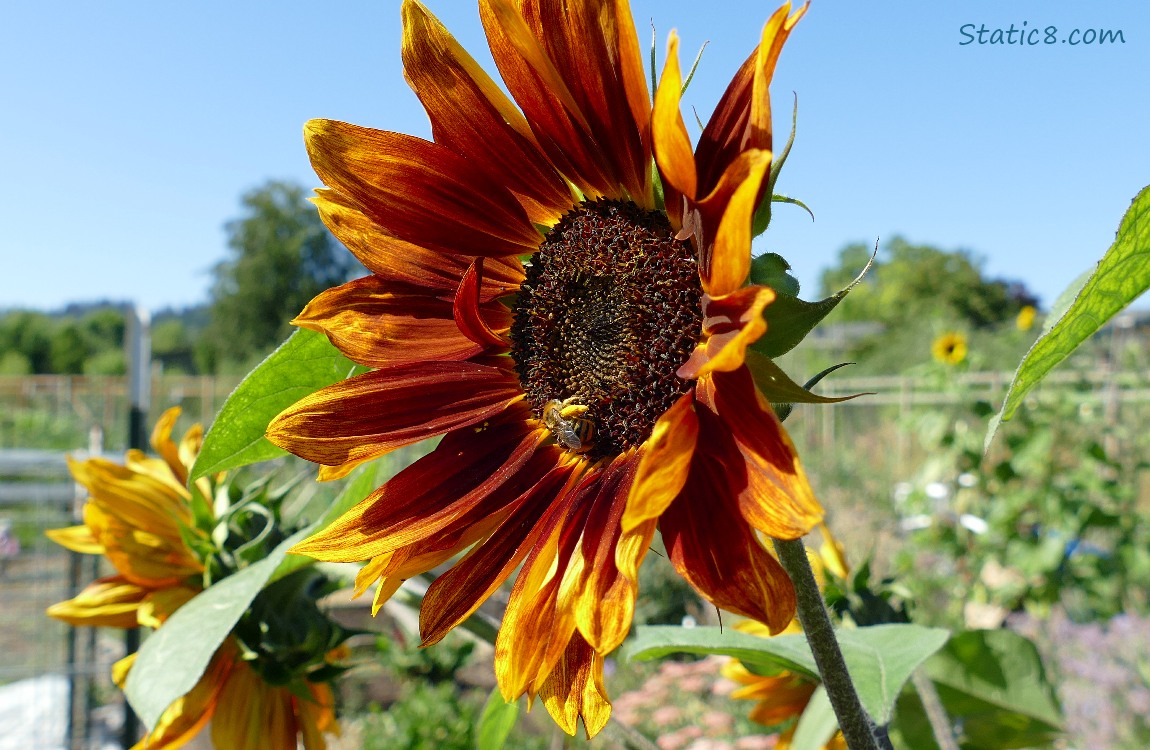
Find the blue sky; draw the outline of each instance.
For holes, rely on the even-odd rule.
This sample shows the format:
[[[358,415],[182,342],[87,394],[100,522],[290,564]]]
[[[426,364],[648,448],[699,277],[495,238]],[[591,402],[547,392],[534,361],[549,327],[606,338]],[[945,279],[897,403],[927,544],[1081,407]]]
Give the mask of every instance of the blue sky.
[[[315,3],[160,3],[126,0],[112,3],[4,3],[0,33],[0,307],[55,309],[73,300],[132,300],[152,310],[206,301],[211,267],[226,256],[223,223],[237,215],[239,195],[271,177],[317,186],[302,145],[301,125],[314,116],[428,136],[427,118],[401,76],[398,0]],[[816,0],[784,49],[773,87],[778,132],[788,129],[792,90],[799,96],[799,133],[778,189],[810,204],[818,220],[785,205],[755,250],[780,252],[791,261],[809,297],[816,291],[818,274],[846,243],[903,235],[913,241],[969,250],[985,258],[989,274],[1024,280],[1046,303],[1108,248],[1127,202],[1150,181],[1150,98],[1145,95],[1145,71],[1150,68],[1150,4],[1033,0],[956,2]],[[705,119],[736,66],[754,45],[774,3],[631,0],[644,45],[655,22],[661,62],[667,31],[678,28],[685,57],[711,40],[687,99]],[[427,4],[492,73],[475,7],[471,2],[432,0]],[[1036,45],[959,44],[979,28],[1023,28],[1043,30]],[[1121,30],[1125,44],[1069,44],[1071,30]],[[1041,43],[1047,26],[1056,27],[1054,44]]]

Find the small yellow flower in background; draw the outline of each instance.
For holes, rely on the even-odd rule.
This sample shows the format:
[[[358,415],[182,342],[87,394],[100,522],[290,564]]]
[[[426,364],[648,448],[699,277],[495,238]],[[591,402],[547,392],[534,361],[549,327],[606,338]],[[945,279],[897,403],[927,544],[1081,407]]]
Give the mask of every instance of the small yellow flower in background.
[[[117,573],[93,582],[73,599],[53,605],[46,611],[50,616],[77,625],[131,628],[144,624],[158,599],[186,601],[202,588],[198,579],[204,568],[198,554],[188,546],[184,533],[203,535],[194,528],[190,494],[185,486],[189,468],[198,454],[203,434],[199,424],[190,428],[178,445],[171,440],[171,431],[181,410],[173,408],[164,413],[153,431],[151,446],[162,458],[151,458],[137,450],[128,451],[124,465],[99,458],[69,462],[69,468],[76,481],[87,489],[89,498],[83,509],[84,525],[45,532],[52,540],[75,552],[106,556]]]
[[[309,395],[273,419],[266,436],[275,444],[321,466],[320,478],[334,478],[399,447],[442,435],[439,446],[293,552],[332,562],[364,562],[356,593],[376,584],[375,609],[407,578],[458,560],[429,587],[419,615],[423,645],[438,642],[513,575],[517,575],[496,641],[496,678],[505,699],[538,696],[560,727],[574,735],[580,719],[593,737],[611,715],[603,680],[604,659],[630,632],[641,562],[658,525],[672,564],[709,602],[780,631],[796,609],[792,584],[756,534],[797,540],[823,518],[791,441],[746,367],[747,348],[767,332],[762,310],[777,298],[771,288],[749,284],[753,217],[768,183],[773,156],[769,86],[781,49],[807,8],[784,4],[765,23],[758,46],[741,65],[693,146],[681,113],[682,78],[674,32],[652,104],[642,53],[627,0],[479,0],[481,21],[510,99],[421,2],[402,5],[404,74],[430,116],[434,141],[334,121],[313,120],[304,127],[308,156],[325,186],[314,199],[326,224],[372,274],[326,291],[311,301],[293,323],[325,334],[348,358],[372,370]]]
[[[1019,331],[1029,331],[1033,326],[1037,316],[1037,311],[1035,307],[1031,305],[1025,305],[1019,312],[1016,319],[1016,326]]]
[[[935,360],[941,363],[949,365],[957,365],[965,360],[967,353],[967,340],[964,334],[956,332],[948,332],[938,337],[932,344],[932,354]]]

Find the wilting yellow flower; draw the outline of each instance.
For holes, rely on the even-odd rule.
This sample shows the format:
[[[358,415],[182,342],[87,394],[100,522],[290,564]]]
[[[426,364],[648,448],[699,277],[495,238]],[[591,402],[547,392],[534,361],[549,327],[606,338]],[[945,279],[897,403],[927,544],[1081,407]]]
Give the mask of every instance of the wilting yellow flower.
[[[1026,305],[1020,309],[1016,319],[1016,328],[1021,331],[1029,331],[1033,326],[1037,316],[1037,311],[1035,307],[1031,305]]]
[[[145,623],[157,597],[172,597],[185,601],[201,588],[198,577],[204,568],[199,557],[187,544],[185,534],[195,534],[189,492],[185,486],[190,468],[202,444],[202,429],[198,424],[189,429],[178,445],[171,440],[171,431],[180,413],[179,407],[167,410],[156,424],[150,443],[161,458],[152,458],[135,449],[128,451],[124,466],[98,457],[82,461],[69,460],[69,468],[75,480],[86,488],[90,496],[83,509],[84,525],[45,532],[51,539],[71,550],[82,553],[104,555],[118,572],[114,575],[93,581],[75,598],[48,607],[47,614],[72,624],[132,628]]]
[[[781,48],[805,10],[782,6],[765,25],[759,46],[740,67],[693,148],[682,117],[678,37],[673,34],[653,106],[627,0],[480,0],[480,13],[494,59],[514,104],[420,2],[403,3],[405,75],[430,116],[434,141],[337,122],[312,120],[304,130],[311,163],[326,186],[315,200],[326,224],[373,274],[318,295],[293,322],[325,334],[346,356],[374,370],[319,391],[280,414],[268,428],[270,441],[322,466],[321,477],[331,478],[406,444],[443,435],[438,447],[293,551],[329,561],[368,561],[358,580],[359,592],[379,580],[376,607],[407,578],[468,552],[427,591],[421,612],[422,642],[436,643],[519,568],[496,644],[496,677],[505,698],[537,694],[560,726],[573,735],[580,717],[591,736],[605,725],[611,708],[602,684],[603,657],[621,644],[631,625],[639,566],[658,525],[675,568],[713,604],[782,629],[794,614],[794,593],[786,575],[755,534],[798,539],[823,517],[791,443],[744,362],[747,348],[767,331],[762,312],[777,296],[771,288],[747,284],[753,213],[763,199],[773,155],[769,85]]]
[[[967,341],[964,334],[956,332],[948,332],[936,338],[932,345],[932,354],[935,360],[941,363],[949,365],[956,365],[964,361],[967,354]]]
[[[785,750],[791,746],[798,719],[805,710],[818,684],[815,679],[785,670],[771,676],[762,676],[753,673],[737,660],[733,659],[724,664],[721,670],[722,675],[742,686],[729,693],[731,698],[757,701],[749,716],[751,720],[767,726],[776,726],[794,720],[778,737],[776,750]],[[817,554],[807,552],[820,589],[825,586],[827,573],[844,580],[850,572],[842,545],[835,539],[826,524],[819,524],[824,541]],[[770,631],[757,622],[745,621],[735,624],[736,630],[763,637],[772,637]],[[840,731],[824,746],[824,750],[847,750],[847,745]],[[800,634],[802,629],[796,617],[781,634]]]
[[[230,637],[214,655],[208,667],[192,690],[169,706],[146,737],[134,746],[131,750],[170,750],[181,747],[200,733],[211,722],[212,745],[219,750],[294,750],[301,738],[305,750],[326,750],[325,732],[338,732],[334,711],[334,697],[330,684],[303,680],[293,687],[270,685],[245,661],[240,658],[240,650]],[[113,679],[122,689],[137,655],[132,654],[117,662],[113,669]]]

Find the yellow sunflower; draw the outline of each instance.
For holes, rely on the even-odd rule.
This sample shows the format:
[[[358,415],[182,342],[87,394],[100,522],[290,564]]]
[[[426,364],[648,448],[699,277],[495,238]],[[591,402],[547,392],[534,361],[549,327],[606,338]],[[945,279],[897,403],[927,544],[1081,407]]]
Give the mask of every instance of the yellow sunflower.
[[[1037,309],[1032,305],[1025,305],[1020,309],[1016,319],[1016,328],[1021,331],[1029,331],[1033,326],[1037,317]]]
[[[798,539],[823,517],[790,441],[744,363],[747,348],[767,330],[761,311],[776,298],[773,289],[748,284],[753,213],[763,199],[773,155],[769,85],[781,48],[806,8],[781,7],[764,26],[760,45],[740,67],[693,148],[680,112],[681,77],[674,33],[653,107],[627,0],[480,0],[480,17],[511,101],[420,2],[403,2],[403,60],[408,80],[430,116],[434,141],[332,121],[309,121],[304,132],[311,162],[325,186],[315,200],[326,224],[373,274],[321,293],[293,322],[325,334],[347,357],[374,370],[318,391],[281,413],[267,429],[272,442],[321,466],[321,478],[341,477],[358,464],[420,440],[443,435],[435,449],[293,551],[327,561],[368,561],[358,580],[359,592],[377,581],[376,607],[407,578],[467,553],[429,588],[421,610],[422,642],[432,644],[465,619],[519,567],[496,645],[496,677],[506,699],[537,695],[561,727],[573,735],[580,717],[591,736],[605,725],[611,708],[602,683],[603,657],[621,643],[630,628],[639,566],[658,525],[674,567],[713,604],[782,630],[795,612],[792,585],[756,534]]]
[[[170,434],[181,411],[178,407],[166,410],[154,428],[150,443],[160,458],[150,457],[137,450],[129,450],[123,465],[99,458],[77,461],[69,459],[69,469],[76,481],[87,489],[90,496],[83,509],[84,525],[45,532],[56,543],[76,552],[106,556],[117,573],[94,581],[74,598],[48,607],[47,615],[77,625],[135,628],[160,599],[185,601],[202,588],[198,579],[204,569],[198,554],[188,546],[186,534],[195,534],[190,494],[186,486],[188,470],[198,454],[203,434],[200,424],[190,428],[177,446]]]
[[[247,750],[295,750],[301,738],[305,750],[326,750],[327,744],[323,732],[337,732],[334,709],[334,695],[328,683],[303,681],[292,686],[274,686],[265,681],[249,663],[240,658],[241,650],[230,637],[219,648],[201,678],[190,691],[167,708],[149,734],[131,750],[173,750],[187,744],[211,723],[210,734],[213,746],[221,750],[236,748]],[[113,679],[122,689],[137,655],[132,654],[114,664]]]
[[[945,365],[957,365],[965,360],[967,353],[967,340],[964,334],[956,332],[948,332],[936,338],[932,345],[932,354],[935,360]]]

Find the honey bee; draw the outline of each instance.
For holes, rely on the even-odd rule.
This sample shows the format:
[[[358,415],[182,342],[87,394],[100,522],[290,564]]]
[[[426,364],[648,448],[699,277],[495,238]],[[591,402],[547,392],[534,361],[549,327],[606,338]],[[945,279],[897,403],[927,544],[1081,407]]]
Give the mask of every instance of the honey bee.
[[[562,447],[575,453],[584,453],[590,450],[592,446],[591,442],[594,426],[591,420],[581,418],[577,415],[587,412],[588,406],[575,403],[576,399],[572,397],[564,400],[552,399],[544,406],[542,420],[547,428],[552,431],[558,444]]]

